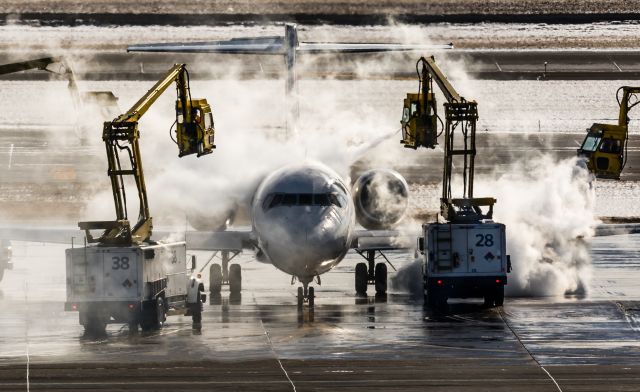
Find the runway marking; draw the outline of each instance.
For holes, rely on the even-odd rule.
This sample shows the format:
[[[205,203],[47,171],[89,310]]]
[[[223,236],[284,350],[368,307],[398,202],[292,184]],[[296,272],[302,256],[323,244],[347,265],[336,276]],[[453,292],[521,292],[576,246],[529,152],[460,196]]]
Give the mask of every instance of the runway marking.
[[[620,310],[623,314],[625,319],[632,329],[636,332],[640,332],[640,323],[633,317],[627,312],[627,308],[620,302],[616,301],[615,303],[616,305]]]
[[[28,314],[29,303],[28,298],[28,284],[25,280],[25,296],[26,310],[25,315],[26,321],[25,329],[26,351],[26,388],[27,392],[31,391],[30,390],[30,365],[29,342],[29,338],[28,329],[29,325]]]
[[[536,358],[522,341],[519,336],[511,326],[510,324],[504,316],[502,307],[499,311],[499,315],[509,329],[529,355],[548,376],[555,385],[559,392],[563,392],[558,383],[554,378]]]
[[[271,380],[260,380],[252,381],[244,379],[240,380],[216,381],[211,380],[207,381],[192,380],[184,381],[172,381],[168,380],[158,381],[138,381],[130,380],[126,381],[106,382],[74,381],[66,383],[64,382],[37,382],[36,384],[40,386],[48,385],[51,386],[103,386],[107,385],[111,386],[122,385],[194,385],[231,385],[245,384],[249,385],[266,384],[280,384],[287,383],[287,381]],[[415,379],[370,379],[356,380],[351,379],[343,380],[305,380],[300,382],[304,384],[321,384],[325,385],[336,384],[357,384],[361,383],[394,384],[399,382],[406,383],[416,383],[423,386],[425,383],[434,384],[446,383],[448,386],[453,381],[464,384],[475,383],[513,383],[515,378],[488,378],[461,379],[453,380],[451,378],[433,379],[435,378]],[[563,381],[597,381],[601,382],[606,381],[640,381],[640,377],[619,377],[581,378],[566,377],[559,379]],[[547,378],[528,378],[516,378],[520,382],[532,382],[545,380]],[[0,382],[0,386],[13,387],[24,385],[22,383],[16,382]]]
[[[260,324],[263,330],[269,344],[270,349],[279,365],[288,381],[292,387],[293,391],[296,392],[296,388],[295,385],[289,376],[287,372],[279,358],[274,348],[273,343],[269,334],[263,322],[262,317],[260,317]],[[253,301],[257,306],[257,300],[254,294],[253,297]]]
[[[618,69],[619,72],[623,72],[622,70],[614,60],[613,62],[612,62],[614,66]]]

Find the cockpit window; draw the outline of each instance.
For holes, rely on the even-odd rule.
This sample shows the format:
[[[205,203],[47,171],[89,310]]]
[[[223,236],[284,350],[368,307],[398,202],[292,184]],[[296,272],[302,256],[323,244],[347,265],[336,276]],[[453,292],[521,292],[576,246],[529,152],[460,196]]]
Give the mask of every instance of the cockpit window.
[[[293,194],[287,193],[288,194],[284,194],[283,197],[282,204],[286,206],[292,206],[297,204],[298,195],[297,194]]]
[[[262,207],[266,210],[279,206],[309,206],[313,205],[318,206],[327,206],[334,205],[342,208],[345,204],[344,200],[336,193],[321,193],[317,194],[307,193],[298,194],[290,193],[275,193],[267,196]]]
[[[338,197],[337,194],[333,193],[328,195],[329,197],[330,203],[339,207],[342,208],[343,206]]]
[[[317,205],[324,206],[328,206],[330,205],[329,196],[328,194],[314,194],[314,204]]]
[[[300,194],[298,198],[298,205],[312,205],[313,203],[313,195],[311,194]]]
[[[276,193],[278,194],[274,194],[269,204],[269,208],[275,207],[276,206],[282,203],[282,200],[284,195],[280,193]]]

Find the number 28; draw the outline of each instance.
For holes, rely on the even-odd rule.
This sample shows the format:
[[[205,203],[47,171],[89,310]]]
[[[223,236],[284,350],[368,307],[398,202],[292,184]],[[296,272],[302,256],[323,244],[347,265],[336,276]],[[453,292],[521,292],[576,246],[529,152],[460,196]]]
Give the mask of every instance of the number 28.
[[[479,240],[475,244],[476,247],[490,247],[494,245],[494,239],[492,234],[485,234],[487,235],[480,234],[476,234],[475,238]]]

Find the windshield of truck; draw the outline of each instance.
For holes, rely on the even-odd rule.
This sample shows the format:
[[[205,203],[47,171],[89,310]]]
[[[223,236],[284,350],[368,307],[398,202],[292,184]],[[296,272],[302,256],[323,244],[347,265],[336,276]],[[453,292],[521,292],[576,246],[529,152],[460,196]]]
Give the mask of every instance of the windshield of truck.
[[[592,152],[595,151],[601,139],[599,136],[587,136],[585,139],[581,148],[584,151],[588,151]]]

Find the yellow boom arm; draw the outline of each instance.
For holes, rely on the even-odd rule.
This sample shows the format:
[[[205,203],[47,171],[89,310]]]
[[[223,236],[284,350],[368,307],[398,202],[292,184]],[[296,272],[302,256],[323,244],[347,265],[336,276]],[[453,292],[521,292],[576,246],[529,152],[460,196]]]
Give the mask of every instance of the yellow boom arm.
[[[150,241],[152,230],[152,219],[150,215],[139,145],[139,134],[138,121],[169,86],[175,82],[178,96],[176,103],[176,134],[180,157],[193,154],[202,155],[211,153],[215,147],[213,143],[214,131],[210,107],[204,99],[191,99],[190,94],[188,73],[184,64],[176,64],[141,98],[126,112],[112,121],[104,123],[103,134],[108,160],[108,172],[111,182],[116,212],[116,221],[88,222],[79,222],[80,228],[86,231],[88,241],[108,245],[128,245]],[[137,223],[131,228],[128,218],[124,176],[133,176],[137,188],[139,203],[139,211]],[[105,230],[100,238],[94,239],[89,230]],[[127,160],[131,164],[127,167],[122,166]],[[124,159],[119,155],[124,152]]]

